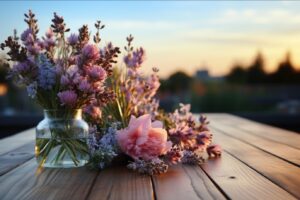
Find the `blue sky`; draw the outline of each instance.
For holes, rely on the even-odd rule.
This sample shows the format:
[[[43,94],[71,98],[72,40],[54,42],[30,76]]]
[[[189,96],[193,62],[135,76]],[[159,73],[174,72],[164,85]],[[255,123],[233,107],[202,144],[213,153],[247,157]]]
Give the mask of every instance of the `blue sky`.
[[[113,1],[109,2],[101,1],[66,1],[62,2],[54,1],[15,1],[0,1],[0,8],[0,40],[3,41],[16,28],[20,33],[27,27],[23,20],[23,15],[29,8],[33,10],[39,21],[40,31],[42,35],[50,24],[54,12],[64,16],[66,23],[75,33],[82,24],[88,24],[92,30],[95,20],[101,19],[106,26],[102,33],[103,42],[112,41],[115,45],[123,47],[125,43],[124,38],[131,33],[136,37],[134,45],[146,47],[147,59],[145,63],[145,73],[148,73],[153,66],[160,67],[161,75],[165,76],[177,70],[184,70],[191,74],[197,69],[206,67],[215,75],[220,75],[228,72],[233,63],[238,62],[246,65],[249,64],[259,49],[265,56],[268,71],[272,71],[276,68],[276,64],[283,59],[286,50],[292,51],[293,60],[296,65],[300,65],[300,2],[277,1],[269,2],[254,1],[244,2],[214,2],[192,1],[188,2],[174,1]]]

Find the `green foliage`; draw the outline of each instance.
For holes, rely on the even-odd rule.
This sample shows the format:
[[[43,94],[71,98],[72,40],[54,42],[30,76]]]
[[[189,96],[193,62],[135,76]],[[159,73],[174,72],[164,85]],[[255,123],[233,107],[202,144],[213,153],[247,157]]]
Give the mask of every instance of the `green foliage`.
[[[115,121],[121,122],[122,128],[123,128],[127,127],[130,119],[130,109],[128,103],[127,103],[125,94],[121,89],[121,80],[125,78],[125,73],[119,68],[115,67],[112,76],[107,80],[115,95],[115,99],[107,104],[103,109],[103,122],[117,122]],[[105,127],[105,124],[102,125]]]
[[[192,81],[192,78],[185,73],[180,71],[171,75],[168,80],[164,81],[161,82],[161,86],[162,90],[167,90],[173,93],[176,92],[185,91],[189,89],[191,85]]]

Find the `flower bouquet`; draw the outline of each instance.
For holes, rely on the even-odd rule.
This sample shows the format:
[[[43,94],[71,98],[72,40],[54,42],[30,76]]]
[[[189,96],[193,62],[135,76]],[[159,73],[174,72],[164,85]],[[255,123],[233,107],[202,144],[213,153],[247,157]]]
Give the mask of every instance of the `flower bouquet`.
[[[208,127],[208,122],[206,116],[200,116],[198,123],[190,110],[190,105],[186,105],[180,104],[178,109],[169,114],[159,109],[159,102],[155,96],[160,85],[157,68],[153,68],[153,73],[149,76],[143,76],[140,70],[142,64],[145,58],[145,52],[143,48],[133,49],[132,42],[134,38],[131,35],[127,37],[127,46],[123,47],[126,53],[123,59],[125,67],[115,68],[112,75],[108,80],[109,84],[115,95],[115,99],[107,104],[102,108],[101,117],[97,117],[96,111],[101,109],[95,107],[87,112],[90,126],[90,136],[89,145],[91,156],[88,165],[89,167],[102,169],[108,166],[121,156],[127,155],[127,168],[143,173],[150,174],[165,173],[168,169],[169,165],[180,163],[191,164],[200,164],[204,162],[204,153],[207,153],[209,157],[216,157],[221,155],[221,147],[218,145],[211,145],[212,139],[212,134]]]
[[[25,21],[29,27],[20,35],[21,44],[17,35],[6,38],[8,39],[1,45],[2,50],[7,48],[9,59],[13,64],[8,76],[16,81],[18,84],[26,86],[29,96],[35,100],[43,107],[45,115],[45,119],[39,123],[36,129],[36,145],[35,150],[37,160],[39,165],[49,167],[68,167],[81,166],[85,164],[89,158],[89,149],[87,144],[88,132],[88,124],[81,118],[81,109],[91,104],[101,106],[105,105],[108,100],[112,98],[113,94],[109,89],[105,87],[105,81],[112,72],[111,68],[119,52],[119,48],[113,47],[111,43],[102,48],[99,47],[100,38],[99,31],[104,27],[99,20],[95,25],[97,31],[94,37],[94,44],[89,43],[90,38],[88,27],[85,25],[80,28],[78,34],[71,34],[66,38],[66,34],[71,30],[67,28],[63,18],[54,13],[54,17],[50,28],[42,38],[37,37],[39,31],[35,15],[30,11],[25,16]]]
[[[198,164],[204,162],[204,153],[208,152],[208,156],[218,156],[222,153],[219,145],[211,145],[212,139],[212,134],[208,127],[208,122],[205,116],[200,116],[198,123],[190,111],[190,106],[181,104],[173,113],[166,113],[159,108],[159,102],[155,97],[160,85],[157,68],[153,68],[153,73],[149,76],[145,76],[141,73],[140,69],[145,58],[145,52],[143,48],[134,49],[132,45],[134,39],[131,35],[127,37],[127,44],[124,48],[125,52],[123,67],[113,66],[120,51],[110,43],[100,48],[100,30],[104,28],[100,21],[95,22],[96,33],[93,38],[93,43],[90,43],[90,34],[86,25],[79,29],[79,34],[65,35],[71,30],[67,28],[63,18],[54,13],[51,27],[42,38],[38,38],[38,31],[37,21],[34,14],[30,11],[25,16],[25,21],[28,25],[28,29],[21,35],[21,45],[17,36],[10,37],[0,45],[2,49],[8,48],[9,60],[14,62],[8,77],[15,79],[18,83],[27,87],[28,94],[44,108],[45,118],[36,127],[36,157],[39,165],[47,167],[73,167],[86,165],[90,168],[102,169],[124,159],[128,167],[141,173],[152,174],[167,172],[169,166],[177,163]],[[81,108],[84,112],[84,121],[82,117]]]

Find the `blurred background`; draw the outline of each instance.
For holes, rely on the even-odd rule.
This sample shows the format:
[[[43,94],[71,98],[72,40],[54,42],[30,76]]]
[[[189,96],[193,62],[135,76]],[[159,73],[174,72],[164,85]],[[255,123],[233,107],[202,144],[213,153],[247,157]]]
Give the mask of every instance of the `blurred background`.
[[[132,34],[136,37],[133,44],[137,47],[142,46],[146,49],[147,58],[143,68],[144,75],[149,74],[153,66],[160,69],[161,85],[158,95],[161,107],[168,111],[172,111],[181,102],[191,104],[193,113],[230,113],[279,127],[300,132],[300,2],[292,1],[249,1],[237,2],[231,1],[213,2],[149,1],[111,2],[99,1],[67,1],[63,2],[53,1],[0,1],[0,39],[2,43],[15,29],[18,35],[27,28],[23,20],[23,14],[31,8],[39,20],[40,34],[44,34],[51,22],[53,11],[64,16],[67,26],[71,28],[71,32],[76,32],[82,24],[88,24],[93,34],[93,23],[100,18],[106,26],[102,33],[102,42],[112,41],[114,45],[124,47],[126,35]],[[8,65],[5,59],[5,52],[0,51],[0,138],[21,130],[35,126],[38,121],[42,119],[42,110],[28,97],[24,88],[19,88],[5,78]]]

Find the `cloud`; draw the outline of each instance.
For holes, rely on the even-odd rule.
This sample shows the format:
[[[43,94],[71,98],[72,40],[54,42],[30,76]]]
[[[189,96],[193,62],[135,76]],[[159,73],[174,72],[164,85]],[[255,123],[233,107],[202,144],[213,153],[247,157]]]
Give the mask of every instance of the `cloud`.
[[[133,20],[110,20],[110,21],[105,22],[109,24],[110,28],[115,29],[125,30],[134,29],[148,29],[155,30],[153,29],[165,30],[172,29],[179,25],[171,21],[159,21]]]
[[[274,34],[269,31],[262,31],[258,30],[252,31],[246,31],[238,30],[234,31],[226,29],[221,29],[213,28],[211,29],[201,29],[186,31],[180,33],[179,37],[189,42],[197,44],[206,44],[211,43],[209,44],[232,45],[236,45],[238,46],[245,45],[249,46],[280,47],[284,45],[289,45],[293,46],[296,45],[300,45],[300,38],[294,35],[288,34],[283,32]]]
[[[300,23],[300,13],[298,12],[293,11],[285,9],[273,9],[269,10],[259,9],[243,9],[239,10],[235,9],[229,9],[222,12],[218,19],[213,19],[212,22],[217,24],[224,23],[245,23],[250,24],[248,23],[259,24],[278,24],[282,23],[295,25]]]

